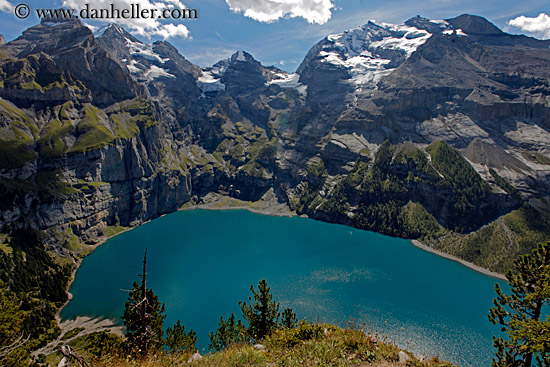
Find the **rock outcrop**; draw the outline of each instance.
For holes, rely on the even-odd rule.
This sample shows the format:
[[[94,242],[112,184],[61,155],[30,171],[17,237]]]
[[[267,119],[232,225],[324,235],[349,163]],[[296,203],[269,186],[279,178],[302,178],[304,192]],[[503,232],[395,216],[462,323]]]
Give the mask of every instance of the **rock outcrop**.
[[[110,225],[134,226],[215,192],[245,200],[258,200],[271,189],[279,202],[312,217],[409,238],[434,238],[450,230],[459,233],[475,230],[530,200],[550,196],[550,42],[506,34],[482,17],[464,15],[443,21],[433,21],[417,16],[398,26],[371,22],[357,29],[326,37],[309,51],[296,73],[290,74],[273,67],[266,67],[242,50],[204,70],[191,63],[166,41],[145,44],[114,23],[94,34],[77,20],[46,21],[23,32],[22,36],[0,47],[5,58],[0,61],[0,137],[2,141],[0,179],[3,190],[0,223],[5,226],[18,220],[51,234],[45,242],[62,252],[63,233],[93,243]]]

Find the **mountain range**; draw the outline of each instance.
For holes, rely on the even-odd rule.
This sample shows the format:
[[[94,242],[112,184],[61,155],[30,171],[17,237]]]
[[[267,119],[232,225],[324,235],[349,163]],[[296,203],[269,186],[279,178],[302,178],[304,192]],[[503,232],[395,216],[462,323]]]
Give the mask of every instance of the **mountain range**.
[[[511,260],[550,236],[550,41],[505,33],[482,17],[463,15],[451,19],[434,21],[417,16],[400,25],[373,22],[320,40],[308,53],[294,74],[264,65],[242,50],[206,69],[191,63],[168,42],[144,43],[113,23],[94,33],[78,20],[45,19],[12,41],[0,45],[0,227],[6,242],[19,229],[31,229],[38,233],[40,247],[61,258],[78,260],[115,228],[135,226],[190,203],[200,203],[212,192],[248,201],[268,200],[286,205],[294,212],[318,219],[423,241],[433,247],[501,273],[511,267]]]

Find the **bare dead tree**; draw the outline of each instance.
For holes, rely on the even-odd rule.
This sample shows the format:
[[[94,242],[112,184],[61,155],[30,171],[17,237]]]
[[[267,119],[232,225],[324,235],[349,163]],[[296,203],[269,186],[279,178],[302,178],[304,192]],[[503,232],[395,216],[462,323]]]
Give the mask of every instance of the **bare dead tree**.
[[[141,324],[142,336],[142,353],[147,356],[148,350],[148,342],[150,329],[149,331],[147,327],[148,325],[147,319],[148,319],[147,311],[148,301],[147,303],[146,280],[147,274],[146,270],[147,258],[147,249],[145,249],[143,264],[143,272],[141,276],[142,280],[141,289],[142,300],[141,301],[141,320],[142,326]]]
[[[163,332],[162,328],[164,317],[164,304],[159,303],[158,299],[150,289],[147,289],[147,251],[146,249],[143,262],[143,272],[139,275],[142,284],[134,283],[134,287],[130,292],[129,299],[123,316],[123,320],[127,330],[127,336],[129,345],[144,358],[150,352],[151,348],[159,348],[162,344],[162,336]]]
[[[26,336],[25,338],[23,334],[22,334],[11,344],[0,348],[0,358],[3,358],[9,355],[14,351],[19,348],[25,345],[30,339],[30,335]]]
[[[58,367],[66,367],[70,366],[70,360],[73,359],[77,362],[79,367],[90,367],[90,365],[86,362],[84,358],[75,352],[70,346],[65,345],[61,347],[61,351],[63,355],[64,356],[60,362],[59,361]]]

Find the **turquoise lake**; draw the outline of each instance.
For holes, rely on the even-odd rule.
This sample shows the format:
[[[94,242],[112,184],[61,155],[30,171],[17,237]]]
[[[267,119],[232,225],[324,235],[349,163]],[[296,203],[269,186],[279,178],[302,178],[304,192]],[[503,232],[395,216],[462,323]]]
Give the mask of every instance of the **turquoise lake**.
[[[79,315],[111,318],[119,322],[129,290],[141,272],[144,252],[148,248],[148,284],[166,305],[165,326],[172,326],[179,318],[187,329],[195,329],[198,335],[197,347],[207,349],[209,332],[216,330],[220,315],[225,319],[234,311],[236,316],[242,315],[237,303],[250,297],[250,285],[266,279],[276,300],[284,307],[291,307],[302,319],[345,325],[348,319],[359,325],[364,322],[368,332],[384,335],[402,347],[426,356],[438,355],[462,366],[490,366],[493,355],[492,335],[499,330],[489,322],[486,315],[495,295],[494,286],[497,281],[505,290],[509,289],[505,282],[480,274],[454,262],[416,248],[408,241],[338,225],[297,217],[275,217],[256,214],[241,210],[213,211],[204,209],[171,213],[111,239],[84,260],[70,289],[73,298],[61,313],[61,319],[72,319]]]

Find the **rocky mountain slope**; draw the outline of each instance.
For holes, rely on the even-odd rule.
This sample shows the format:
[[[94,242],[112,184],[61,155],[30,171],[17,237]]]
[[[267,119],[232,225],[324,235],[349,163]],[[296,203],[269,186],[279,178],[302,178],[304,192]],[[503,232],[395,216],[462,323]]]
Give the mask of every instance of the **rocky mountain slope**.
[[[549,238],[550,150],[550,42],[506,34],[485,19],[467,14],[452,19],[436,21],[415,17],[400,25],[370,22],[354,30],[326,37],[313,47],[294,74],[262,65],[244,50],[203,70],[190,62],[167,42],[143,43],[114,23],[94,34],[78,21],[54,21],[48,18],[0,48],[0,184],[2,188],[0,227],[8,237],[15,228],[31,228],[39,232],[41,243],[50,253],[77,259],[88,250],[77,243],[93,244],[116,228],[134,226],[215,192],[253,202],[269,194],[300,214],[408,238],[419,238],[438,248],[499,272],[509,267],[512,258],[529,250],[536,242]]]

